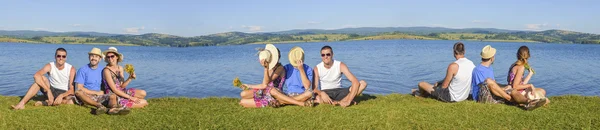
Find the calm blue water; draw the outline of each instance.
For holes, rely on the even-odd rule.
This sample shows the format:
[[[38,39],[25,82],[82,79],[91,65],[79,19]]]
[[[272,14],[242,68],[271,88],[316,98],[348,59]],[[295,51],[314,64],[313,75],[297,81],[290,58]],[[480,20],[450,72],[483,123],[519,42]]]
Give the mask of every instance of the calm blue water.
[[[139,79],[133,81],[129,86],[147,90],[149,97],[177,97],[181,96],[190,97],[207,97],[212,96],[239,97],[240,89],[232,87],[232,79],[237,76],[245,83],[255,84],[261,82],[262,76],[262,68],[258,63],[255,48],[265,45],[241,45],[237,46],[223,46],[180,48],[152,47],[117,47],[124,56],[124,64],[134,64]],[[353,41],[322,43],[275,44],[282,52],[281,63],[288,64],[287,52],[294,46],[300,46],[306,51],[306,64],[313,66],[320,62],[319,49],[324,45],[330,45],[334,48],[335,59],[346,63],[358,78],[366,80],[369,84],[365,92],[372,94],[409,93],[411,88],[415,88],[419,81],[433,82],[443,78],[448,64],[454,61],[452,54],[452,46],[457,41],[397,40],[377,40],[373,41]],[[479,65],[480,59],[479,54],[482,47],[489,44],[498,49],[494,66],[496,79],[502,83],[506,83],[507,68],[516,60],[516,52],[519,46],[526,45],[530,47],[532,56],[530,62],[537,72],[530,82],[539,87],[545,88],[550,96],[570,94],[589,95],[600,95],[600,75],[596,74],[600,71],[600,45],[558,44],[524,43],[482,42],[466,41],[467,57]],[[104,50],[109,46],[91,45],[28,44],[16,43],[0,43],[0,95],[8,95],[19,96],[24,94],[33,81],[32,75],[44,65],[54,60],[53,56],[56,48],[63,47],[69,52],[67,62],[78,68],[88,63],[87,54],[93,46]],[[345,79],[344,86],[349,86],[349,82]]]

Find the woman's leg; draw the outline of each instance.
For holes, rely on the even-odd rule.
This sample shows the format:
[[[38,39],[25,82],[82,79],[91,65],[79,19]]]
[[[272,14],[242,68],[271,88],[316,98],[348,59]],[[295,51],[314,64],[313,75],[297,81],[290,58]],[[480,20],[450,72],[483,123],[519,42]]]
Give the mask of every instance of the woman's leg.
[[[526,104],[528,103],[528,99],[523,95],[516,89],[513,89],[512,93],[511,91],[511,96],[513,100],[513,102],[520,104]]]
[[[286,95],[282,93],[276,89],[271,89],[270,94],[277,100],[282,104],[291,104],[300,106],[304,106],[305,105],[304,102],[299,101],[293,98],[289,97]],[[299,96],[301,96],[300,94]]]
[[[255,101],[252,99],[242,99],[239,104],[244,107],[247,108],[257,108]]]
[[[144,99],[140,99],[139,103],[135,103],[135,101],[131,107],[132,108],[143,108],[148,105],[148,102]]]
[[[142,99],[144,99],[147,94],[145,90],[139,89],[135,89],[135,97]]]
[[[253,90],[245,90],[240,93],[240,97],[243,99],[252,99],[254,98],[254,94]]]

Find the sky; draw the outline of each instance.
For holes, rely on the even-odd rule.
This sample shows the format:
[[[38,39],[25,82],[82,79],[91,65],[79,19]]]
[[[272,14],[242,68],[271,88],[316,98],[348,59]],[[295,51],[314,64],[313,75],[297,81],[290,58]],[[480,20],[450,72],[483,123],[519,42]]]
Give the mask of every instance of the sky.
[[[252,33],[259,32],[272,32],[296,29],[334,29],[360,27],[409,27],[418,26],[460,28],[490,28],[538,31],[553,29],[557,29],[600,34],[600,0],[509,0],[497,1],[475,0],[442,0],[438,1],[428,0],[306,0],[299,1],[275,0],[173,0],[166,1],[148,0],[99,0],[95,1],[77,0],[0,0],[0,30],[37,30],[58,32],[81,31],[89,31],[122,34],[132,34],[161,33],[182,36],[196,36],[235,31]]]

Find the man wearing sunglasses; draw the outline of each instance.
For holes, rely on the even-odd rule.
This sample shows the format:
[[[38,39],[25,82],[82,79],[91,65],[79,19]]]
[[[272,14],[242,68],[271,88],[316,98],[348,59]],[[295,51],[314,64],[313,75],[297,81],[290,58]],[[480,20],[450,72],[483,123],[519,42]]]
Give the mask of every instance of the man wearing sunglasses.
[[[12,108],[16,110],[25,109],[24,105],[34,96],[40,91],[45,95],[46,101],[42,102],[39,101],[34,104],[37,105],[46,105],[73,104],[72,100],[74,92],[73,79],[74,79],[76,70],[70,64],[66,63],[67,57],[67,51],[63,48],[58,48],[55,52],[55,62],[51,62],[47,64],[41,69],[34,74],[34,83],[30,87],[28,91],[17,105],[13,105]],[[48,74],[48,77],[44,76],[44,74]]]
[[[346,65],[342,62],[333,59],[334,54],[332,48],[329,46],[323,46],[320,52],[322,60],[323,61],[314,67],[314,80],[313,84],[315,93],[318,94],[316,103],[323,103],[335,105],[338,104],[343,107],[346,107],[350,105],[355,104],[354,99],[356,96],[361,94],[368,84],[363,80],[359,81],[350,71]],[[347,88],[343,88],[341,85],[341,79],[343,73],[351,82],[353,84]]]

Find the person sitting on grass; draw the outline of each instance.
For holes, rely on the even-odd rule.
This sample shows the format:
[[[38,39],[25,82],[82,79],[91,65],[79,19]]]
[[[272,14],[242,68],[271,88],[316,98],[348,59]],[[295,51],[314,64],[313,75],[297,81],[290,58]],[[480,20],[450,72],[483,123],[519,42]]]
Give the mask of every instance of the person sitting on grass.
[[[118,65],[118,63],[123,61],[123,55],[119,53],[115,47],[110,47],[102,53],[106,56],[104,61],[108,63],[103,70],[103,81],[105,85],[105,94],[113,94],[113,92],[116,96],[109,100],[116,100],[113,98],[117,98],[117,103],[111,103],[108,105],[112,108],[125,107],[126,109],[133,108],[142,108],[148,105],[148,102],[144,98],[146,95],[146,91],[139,89],[131,88],[127,88],[132,79],[136,78],[135,72],[130,74],[127,80],[124,80],[124,70],[122,66]]]
[[[98,68],[104,68],[104,66],[99,66],[99,62],[103,57],[101,50],[98,48],[94,48],[88,53],[89,57],[89,64],[82,66],[77,72],[76,76],[75,81],[77,88],[75,94],[79,100],[86,104],[96,107],[94,114],[104,114],[109,110],[102,104],[108,104],[110,95],[113,97],[111,102],[116,102],[116,95],[112,94],[105,94],[101,91],[102,75],[102,69]],[[108,114],[120,114],[122,115],[130,113],[128,109],[112,108],[117,110],[111,110],[112,113]]]
[[[312,100],[313,93],[311,89],[311,85],[313,80],[313,72],[312,68],[304,63],[304,53],[303,49],[297,46],[293,46],[288,55],[288,60],[289,58],[290,63],[284,66],[285,72],[284,93],[289,96],[293,97],[296,101],[304,102],[308,100]],[[286,104],[288,103],[283,103]]]
[[[298,101],[282,93],[281,89],[285,79],[284,77],[286,73],[283,66],[279,63],[280,55],[279,49],[277,49],[273,44],[267,44],[264,50],[260,50],[259,55],[259,61],[260,65],[264,68],[263,79],[263,83],[254,85],[243,84],[242,87],[245,90],[240,93],[241,99],[239,104],[244,107],[250,108],[275,107],[279,107],[282,103],[298,105],[299,106],[313,106],[312,100],[310,100],[303,102]]]
[[[456,61],[448,65],[446,76],[442,82],[438,82],[433,85],[423,81],[418,84],[419,90],[415,92],[413,89],[413,94],[416,96],[426,96],[426,97],[430,95],[435,98],[441,101],[446,102],[459,102],[464,100],[468,98],[471,88],[472,72],[475,67],[472,61],[471,61],[465,57],[465,51],[464,44],[460,42],[454,44],[453,50]]]
[[[482,49],[481,54],[481,64],[476,67],[475,68],[472,73],[472,96],[475,101],[483,103],[501,104],[511,100],[513,98],[505,91],[510,91],[511,87],[508,85],[501,85],[494,83],[495,79],[493,69],[491,66],[495,60],[496,49],[489,45],[487,45]]]
[[[329,46],[325,46],[321,48],[320,54],[323,61],[314,67],[314,91],[318,96],[316,97],[317,103],[336,104],[346,107],[350,105],[355,104],[354,98],[362,93],[367,86],[367,83],[363,80],[358,80],[350,71],[346,64],[342,62],[333,59],[334,54],[332,48]],[[341,84],[342,73],[349,79],[352,84],[349,88],[343,88]]]
[[[40,91],[44,94],[45,101],[39,101],[35,103],[35,106],[41,106],[39,105],[50,106],[54,106],[62,104],[73,104],[73,92],[74,94],[73,80],[75,76],[75,68],[67,62],[66,64],[67,56],[67,51],[63,48],[58,48],[55,52],[55,62],[51,62],[47,64],[42,68],[35,73],[33,77],[34,78],[34,82],[18,104],[12,105],[12,109],[17,110],[24,109],[27,102]],[[48,74],[48,77],[44,76],[44,74]]]
[[[513,89],[507,94],[511,95],[512,102],[519,104],[519,106],[523,106],[527,110],[532,110],[544,105],[546,105],[551,101],[546,98],[546,92],[544,89],[535,87],[533,84],[529,84],[529,81],[535,72],[529,65],[528,59],[530,58],[530,52],[528,46],[521,46],[517,52],[517,61],[510,66],[507,79],[508,83]],[[497,86],[498,84],[492,80],[487,80],[487,84],[491,86]],[[529,72],[527,76],[524,76],[526,70]]]

